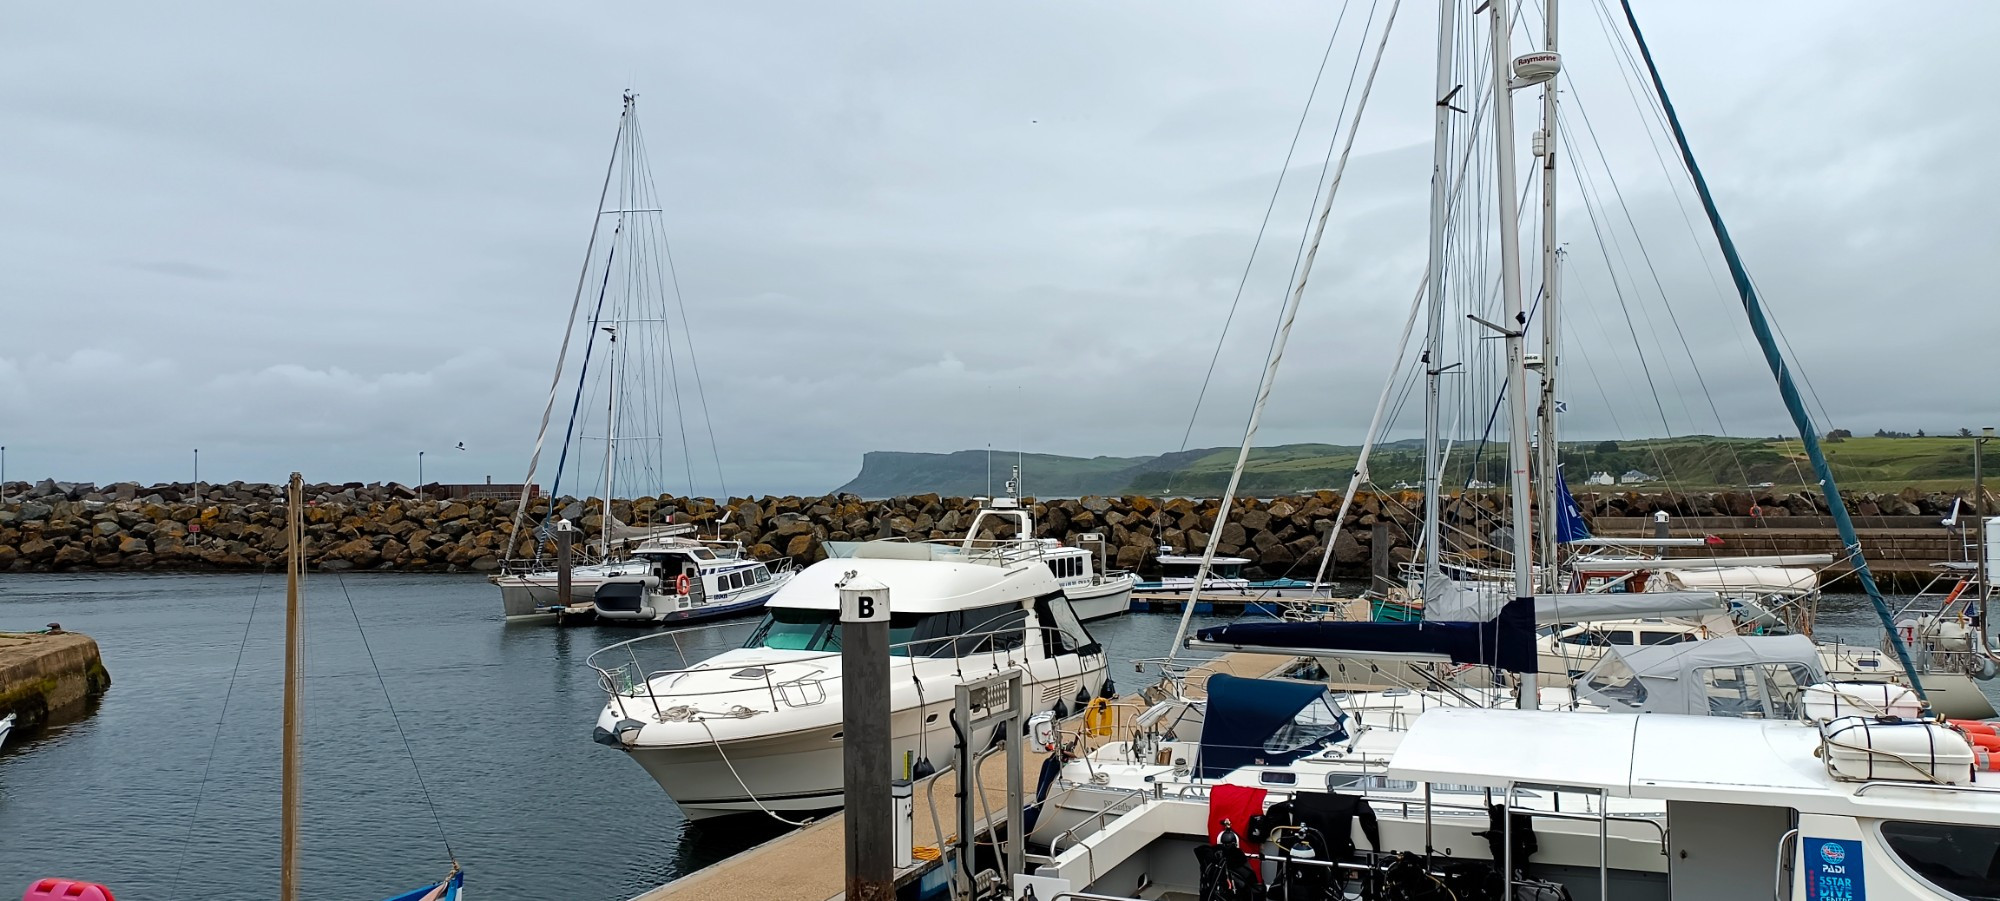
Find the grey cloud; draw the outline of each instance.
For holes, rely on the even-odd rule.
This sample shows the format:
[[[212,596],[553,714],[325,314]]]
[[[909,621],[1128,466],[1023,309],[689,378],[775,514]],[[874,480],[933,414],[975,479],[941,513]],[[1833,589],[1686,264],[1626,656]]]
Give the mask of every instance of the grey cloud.
[[[868,449],[952,450],[989,444],[1086,455],[1155,453],[1177,445],[1337,8],[1311,4],[1122,6],[1047,2],[1004,8],[806,4],[584,8],[520,4],[353,4],[334,11],[210,4],[23,7],[0,38],[0,192],[9,200],[0,270],[0,443],[9,445],[9,473],[97,479],[185,477],[187,451],[202,446],[205,477],[413,479],[419,449],[434,479],[519,478],[535,435],[622,88],[636,89],[731,491],[820,491],[844,481]],[[1993,414],[1972,349],[2000,332],[1979,294],[2000,229],[1988,208],[2000,180],[1983,161],[2000,127],[1966,98],[1997,14],[1984,6],[1835,4],[1804,17],[1789,9],[1692,2],[1641,11],[1730,223],[1833,423],[1861,429],[1971,426]],[[1643,130],[1590,6],[1566,4],[1570,73],[1681,326],[1677,334],[1602,181],[1629,326],[1567,169],[1562,225],[1570,250],[1571,435],[1712,431],[1716,417],[1743,435],[1788,430],[1726,282],[1661,171],[1659,134]],[[1432,44],[1426,4],[1406,4],[1266,422],[1264,441],[1358,441],[1423,263]],[[1239,437],[1353,53],[1345,37],[1291,169],[1192,442],[1227,445]],[[1667,412],[1664,422],[1636,362],[1635,330]],[[714,491],[713,464],[697,453],[695,488]]]

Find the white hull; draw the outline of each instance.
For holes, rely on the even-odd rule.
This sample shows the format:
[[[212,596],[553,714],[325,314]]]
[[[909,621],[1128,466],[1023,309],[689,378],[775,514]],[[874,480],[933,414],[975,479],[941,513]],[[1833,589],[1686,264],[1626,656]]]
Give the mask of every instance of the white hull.
[[[553,616],[539,609],[558,602],[558,576],[553,570],[528,573],[505,574],[491,577],[490,581],[500,588],[505,618],[516,620]],[[642,562],[620,563],[575,568],[572,573],[572,601],[580,602],[592,600],[598,587],[610,576],[643,574],[646,568]]]
[[[662,747],[634,746],[627,751],[693,820],[766,809],[795,813],[840,807],[844,803],[842,730],[836,694],[826,706],[834,718],[795,731]],[[924,678],[926,704],[900,707],[891,714],[891,768],[894,778],[905,778],[920,759],[940,768],[951,761],[955,743],[950,721],[953,678]],[[1067,711],[1073,709],[1079,688],[1094,695],[1104,682],[1105,666],[1102,656],[1090,658],[1091,668],[1078,676],[1073,659],[1064,662],[1064,678],[1031,680],[1022,686],[1030,714],[1054,709],[1059,701]],[[1055,663],[1043,659],[1030,665],[1030,675],[1054,674]],[[899,672],[897,682],[908,682]],[[969,660],[964,670],[975,669]]]
[[[10,714],[5,717],[0,719],[0,748],[4,748],[7,739],[16,721],[16,714]]]
[[[1130,609],[1133,580],[1129,578],[1107,580],[1097,585],[1088,585],[1071,588],[1066,587],[1064,592],[1080,620],[1087,622],[1125,613]]]

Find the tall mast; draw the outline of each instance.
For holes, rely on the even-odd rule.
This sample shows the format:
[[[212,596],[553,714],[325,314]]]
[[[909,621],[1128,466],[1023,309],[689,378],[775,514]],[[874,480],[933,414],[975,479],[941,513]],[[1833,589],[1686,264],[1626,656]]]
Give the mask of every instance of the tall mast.
[[[609,334],[609,367],[611,371],[607,418],[606,447],[602,509],[602,559],[610,560],[613,526],[612,502],[618,398],[621,383],[620,356],[618,352],[618,327],[615,319],[614,325],[603,327]]]
[[[1541,353],[1539,413],[1539,499],[1543,565],[1550,568],[1550,579],[1556,578],[1553,567],[1557,560],[1556,507],[1560,475],[1556,402],[1557,382],[1557,347],[1560,331],[1558,312],[1559,260],[1556,233],[1557,78],[1543,82],[1541,127],[1535,142],[1536,153],[1541,157],[1542,247]],[[1557,53],[1558,22],[1557,0],[1546,0],[1544,52]],[[1551,583],[1544,588],[1553,592],[1557,587]]]
[[[1821,445],[1817,429],[1805,407],[1763,309],[1763,305],[1721,217],[1714,198],[1696,162],[1690,144],[1628,0],[1621,0],[1621,7],[1692,182],[1700,198],[1718,245],[1724,256],[1753,333],[1778,384],[1781,398],[1799,433],[1858,582],[1869,598],[1893,650],[1908,676],[1911,688],[1928,704],[1928,699],[1919,673],[1895,627],[1894,616],[1881,593],[1865,557],[1855,529]]]
[[[1439,31],[1435,91],[1434,154],[1431,193],[1428,269],[1429,314],[1426,344],[1422,357],[1427,377],[1424,423],[1425,435],[1423,570],[1425,584],[1439,573],[1441,519],[1440,512],[1441,469],[1439,428],[1443,338],[1445,232],[1449,186],[1451,99],[1457,88],[1453,76],[1456,8],[1459,0],[1439,0]]]
[[[283,702],[281,806],[281,901],[297,901],[299,868],[299,830],[301,795],[300,737],[303,726],[302,703],[302,683],[304,659],[302,609],[300,593],[303,533],[302,476],[296,471],[291,475],[287,491],[288,536],[285,670]]]
[[[1502,293],[1505,306],[1505,330],[1507,354],[1507,394],[1510,417],[1509,453],[1510,469],[1509,497],[1512,519],[1514,598],[1533,598],[1533,536],[1530,519],[1529,466],[1529,422],[1525,367],[1525,315],[1521,291],[1518,201],[1515,195],[1515,139],[1511,92],[1510,12],[1507,0],[1490,0],[1494,109],[1494,131]],[[1530,710],[1537,706],[1533,678],[1524,678],[1517,694],[1517,705]]]

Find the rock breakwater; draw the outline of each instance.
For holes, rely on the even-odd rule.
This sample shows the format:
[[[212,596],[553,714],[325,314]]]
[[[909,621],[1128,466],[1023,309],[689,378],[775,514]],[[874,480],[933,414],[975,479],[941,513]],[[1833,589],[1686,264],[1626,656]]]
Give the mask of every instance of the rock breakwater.
[[[48,481],[0,485],[0,571],[139,570],[254,570],[280,567],[285,552],[284,505],[280,486],[242,483],[140,485],[128,482],[102,486]],[[317,484],[306,489],[308,562],[320,570],[495,571],[509,558],[534,557],[533,529],[552,509],[548,498],[531,501],[519,538],[513,532],[518,499],[420,497],[398,484]],[[761,559],[788,557],[802,564],[824,558],[826,541],[957,539],[965,534],[980,501],[927,494],[876,501],[845,495],[710,499],[661,496],[615,501],[613,515],[624,523],[695,523],[703,534],[740,541]],[[1110,566],[1147,572],[1161,543],[1184,551],[1204,548],[1214,523],[1218,500],[1127,496],[1028,501],[1041,536],[1073,543],[1086,533],[1104,535]],[[1250,558],[1252,578],[1311,577],[1341,498],[1336,492],[1239,501],[1219,537],[1219,553]],[[1661,510],[1679,517],[1755,517],[1760,525],[1781,526],[1788,517],[1806,528],[1825,509],[1815,496],[1795,493],[1726,492],[1713,494],[1584,493],[1577,499],[1594,518],[1641,518]],[[1333,554],[1336,577],[1366,577],[1379,539],[1393,562],[1408,560],[1422,506],[1419,492],[1359,493]],[[1477,544],[1503,525],[1507,501],[1501,494],[1456,495],[1445,504],[1448,532],[1468,557],[1484,556]],[[1953,497],[1907,492],[1851,497],[1858,518],[1940,516]],[[603,523],[597,503],[562,497],[552,505],[594,539]],[[1009,525],[980,537],[1011,538]]]

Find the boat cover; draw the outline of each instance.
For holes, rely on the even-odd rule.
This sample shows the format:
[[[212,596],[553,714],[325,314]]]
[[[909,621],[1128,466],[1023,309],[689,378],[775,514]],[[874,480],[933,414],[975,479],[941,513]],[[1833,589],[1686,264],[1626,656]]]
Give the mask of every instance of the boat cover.
[[[1728,611],[1727,601],[1713,591],[1672,591],[1666,592],[1614,593],[1607,592],[1546,594],[1534,596],[1534,617],[1537,624],[1544,625],[1611,619],[1672,616],[1697,616]],[[1510,586],[1495,582],[1464,581],[1438,576],[1425,583],[1423,617],[1432,622],[1475,622],[1495,619],[1505,603],[1512,600]]]
[[[1427,604],[1424,622],[1376,622],[1294,621],[1236,623],[1199,630],[1196,638],[1204,643],[1242,649],[1285,649],[1308,653],[1343,652],[1358,656],[1385,655],[1417,655],[1447,659],[1455,663],[1488,665],[1515,672],[1532,673],[1538,670],[1531,599],[1518,599],[1504,605],[1493,619],[1482,621],[1433,621]]]
[[[1346,739],[1345,715],[1335,707],[1325,685],[1282,680],[1243,678],[1217,672],[1206,683],[1207,700],[1197,759],[1197,777],[1216,778],[1248,765],[1282,765]],[[1325,704],[1325,709],[1301,717],[1316,702]]]
[[[1826,680],[1816,647],[1809,637],[1799,635],[1774,636],[1727,636],[1696,641],[1636,647],[1610,645],[1606,654],[1578,684],[1577,692],[1586,700],[1620,713],[1664,713],[1706,716],[1758,716],[1771,719],[1797,719],[1802,712],[1803,688]]]

